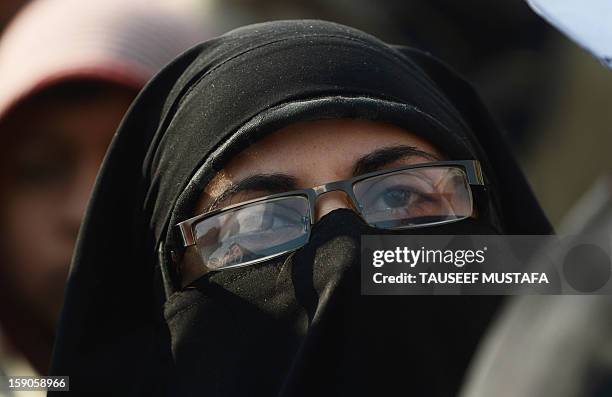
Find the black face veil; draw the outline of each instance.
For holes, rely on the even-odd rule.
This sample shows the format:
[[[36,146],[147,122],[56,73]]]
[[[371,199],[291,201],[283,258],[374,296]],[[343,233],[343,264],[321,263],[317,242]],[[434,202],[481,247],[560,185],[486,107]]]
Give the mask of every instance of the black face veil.
[[[202,44],[183,54],[152,80],[135,101],[115,137],[101,171],[79,236],[54,354],[52,374],[71,376],[72,390],[120,390],[140,394],[166,394],[224,396],[360,395],[396,391],[408,395],[454,395],[472,352],[496,306],[497,299],[480,297],[360,297],[358,249],[359,235],[381,233],[365,225],[349,210],[335,210],[315,225],[310,242],[303,249],[259,265],[212,274],[197,281],[193,288],[179,292],[169,259],[169,248],[175,244],[171,226],[190,216],[203,187],[227,159],[266,134],[297,121],[331,118],[363,118],[394,123],[423,136],[455,159],[480,159],[490,194],[481,201],[485,210],[478,219],[418,232],[444,234],[546,234],[552,231],[494,123],[469,85],[432,57],[412,49],[390,46],[362,32],[344,26],[320,21],[286,21],[247,26]]]

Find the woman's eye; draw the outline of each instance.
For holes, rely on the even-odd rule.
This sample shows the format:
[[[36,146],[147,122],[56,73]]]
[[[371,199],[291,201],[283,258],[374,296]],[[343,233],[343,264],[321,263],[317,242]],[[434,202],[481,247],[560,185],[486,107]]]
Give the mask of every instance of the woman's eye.
[[[377,197],[375,196],[371,205],[376,209],[389,209],[408,208],[422,201],[428,201],[428,195],[422,192],[420,192],[412,186],[395,186],[384,189]]]
[[[382,193],[381,198],[385,205],[390,208],[404,207],[408,205],[410,202],[416,195],[413,191],[407,189],[401,188],[391,188],[393,189],[388,189]]]

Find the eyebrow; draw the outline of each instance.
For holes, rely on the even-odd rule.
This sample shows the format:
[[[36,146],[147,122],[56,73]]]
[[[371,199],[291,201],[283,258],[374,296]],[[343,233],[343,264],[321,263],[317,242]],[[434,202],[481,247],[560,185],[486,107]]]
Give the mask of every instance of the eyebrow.
[[[293,190],[297,190],[297,179],[290,175],[278,173],[272,174],[257,174],[249,176],[234,184],[227,188],[208,205],[204,211],[204,213],[217,209],[222,202],[243,191],[265,191],[271,194],[281,193]]]
[[[276,194],[298,189],[297,178],[288,174],[278,173],[271,174],[255,174],[247,177],[227,188],[218,196],[205,208],[204,213],[217,209],[222,202],[243,191],[264,191],[270,194]],[[352,176],[356,176],[376,171],[389,164],[399,160],[408,158],[419,157],[434,161],[438,161],[441,159],[431,153],[420,150],[413,146],[401,145],[383,147],[365,155],[356,161],[352,171]]]
[[[402,159],[407,159],[415,157],[421,157],[433,161],[440,161],[440,158],[428,152],[423,151],[413,146],[401,145],[395,145],[378,149],[360,158],[355,164],[351,175],[356,176],[379,170],[389,164]]]

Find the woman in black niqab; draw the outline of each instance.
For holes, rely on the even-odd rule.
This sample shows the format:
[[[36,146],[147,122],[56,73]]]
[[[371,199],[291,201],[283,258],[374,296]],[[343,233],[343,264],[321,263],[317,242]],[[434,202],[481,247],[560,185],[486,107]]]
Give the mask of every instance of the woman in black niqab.
[[[319,21],[283,21],[247,26],[202,44],[181,55],[150,82],[132,106],[112,144],[98,178],[82,229],[73,263],[51,373],[70,376],[72,390],[122,390],[136,394],[225,396],[376,395],[389,394],[447,396],[455,394],[473,351],[499,300],[493,297],[387,296],[360,296],[358,249],[360,235],[382,233],[364,224],[353,211],[342,209],[330,212],[315,225],[309,243],[298,251],[255,266],[208,274],[181,291],[169,251],[176,243],[173,225],[191,216],[204,186],[228,159],[265,135],[297,121],[337,118],[362,118],[390,123],[410,129],[444,150],[450,159],[477,159],[481,161],[489,193],[480,199],[478,218],[417,231],[436,234],[549,234],[551,229],[494,123],[470,86],[430,55],[409,48],[390,46],[362,32],[341,25]]]

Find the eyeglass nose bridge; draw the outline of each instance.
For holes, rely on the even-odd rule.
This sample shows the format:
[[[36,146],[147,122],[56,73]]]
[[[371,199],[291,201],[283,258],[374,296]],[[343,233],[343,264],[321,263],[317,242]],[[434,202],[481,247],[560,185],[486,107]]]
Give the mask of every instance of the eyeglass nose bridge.
[[[342,191],[347,195],[352,205],[353,209],[357,211],[358,215],[361,215],[361,208],[354,194],[352,187],[352,181],[335,181],[308,189],[308,195],[310,207],[310,221],[313,225],[316,221],[316,207],[317,199],[323,194],[336,191]]]

